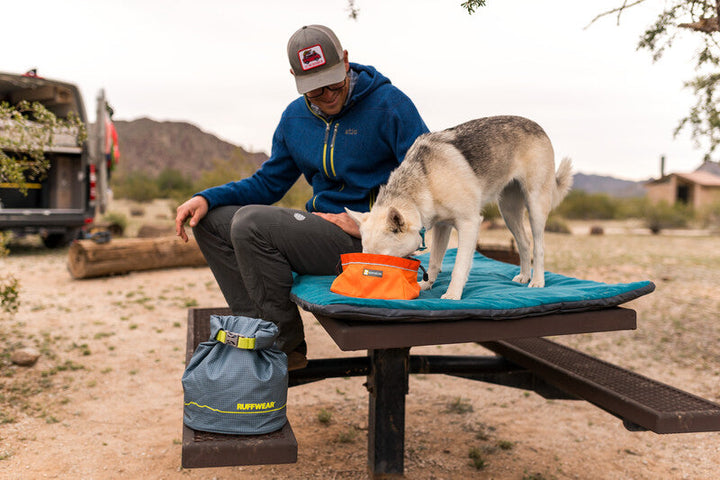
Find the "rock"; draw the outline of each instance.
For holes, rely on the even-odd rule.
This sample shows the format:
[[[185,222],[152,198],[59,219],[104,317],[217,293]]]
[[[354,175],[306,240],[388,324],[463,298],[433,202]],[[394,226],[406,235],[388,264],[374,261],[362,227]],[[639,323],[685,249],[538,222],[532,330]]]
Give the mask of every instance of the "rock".
[[[41,355],[39,351],[33,348],[24,348],[13,351],[10,357],[11,362],[17,365],[22,366],[33,366],[37,361]]]

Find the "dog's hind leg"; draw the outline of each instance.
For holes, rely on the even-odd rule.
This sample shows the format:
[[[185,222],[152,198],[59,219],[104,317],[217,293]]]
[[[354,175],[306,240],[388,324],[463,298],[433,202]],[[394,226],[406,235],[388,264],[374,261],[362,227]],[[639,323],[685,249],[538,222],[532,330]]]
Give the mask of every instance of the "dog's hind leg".
[[[520,273],[512,279],[519,283],[528,283],[531,278],[532,267],[531,263],[532,261],[530,243],[530,239],[524,225],[525,201],[525,197],[518,182],[514,181],[505,187],[499,198],[498,204],[500,212],[508,228],[511,232],[516,242],[520,259]]]
[[[537,192],[529,195],[534,195],[528,199],[528,212],[533,241],[533,271],[532,278],[528,286],[533,287],[541,288],[545,286],[544,268],[544,232],[547,219],[550,209],[551,198]]]
[[[464,287],[467,281],[472,264],[474,253],[476,249],[478,237],[482,216],[477,214],[474,218],[456,222],[456,228],[458,232],[458,245],[456,258],[451,277],[451,280],[446,293],[441,296],[442,299],[450,299],[457,300],[461,299]]]
[[[430,246],[430,254],[428,272],[428,281],[423,281],[419,283],[422,290],[430,289],[435,281],[440,271],[443,258],[447,248],[452,229],[450,224],[440,222],[435,224],[431,230],[432,234],[432,238]]]

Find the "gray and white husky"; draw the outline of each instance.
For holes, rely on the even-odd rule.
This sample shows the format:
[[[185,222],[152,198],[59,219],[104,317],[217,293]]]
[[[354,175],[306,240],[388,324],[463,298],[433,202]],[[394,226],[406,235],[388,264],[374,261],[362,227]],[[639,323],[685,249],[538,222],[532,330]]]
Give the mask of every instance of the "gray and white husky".
[[[458,230],[458,250],[449,286],[442,299],[460,299],[469,274],[482,220],[481,210],[485,204],[497,201],[504,220],[517,242],[521,266],[520,273],[513,280],[520,283],[529,283],[529,287],[544,287],[544,230],[549,212],[560,203],[572,186],[572,167],[569,159],[563,159],[556,173],[552,145],[544,130],[536,123],[526,118],[514,116],[497,116],[473,120],[443,131],[429,133],[418,137],[407,153],[403,162],[391,174],[387,184],[380,189],[376,202],[369,213],[347,212],[359,224],[364,252],[404,257],[416,251],[421,243],[421,228],[432,229],[428,281],[420,283],[423,290],[431,288],[438,275],[453,226]],[[531,266],[530,241],[524,226],[524,213],[527,208],[533,240],[534,270]]]

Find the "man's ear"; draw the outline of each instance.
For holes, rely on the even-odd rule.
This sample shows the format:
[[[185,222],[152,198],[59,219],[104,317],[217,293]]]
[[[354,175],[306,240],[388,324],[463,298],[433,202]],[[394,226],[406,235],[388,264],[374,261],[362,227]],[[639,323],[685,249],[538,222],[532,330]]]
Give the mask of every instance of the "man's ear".
[[[345,210],[352,220],[354,220],[358,226],[361,225],[365,218],[367,217],[368,213],[364,213],[353,211],[345,207]]]
[[[399,233],[405,231],[406,223],[402,215],[395,207],[389,208],[387,220],[389,229],[393,233]]]

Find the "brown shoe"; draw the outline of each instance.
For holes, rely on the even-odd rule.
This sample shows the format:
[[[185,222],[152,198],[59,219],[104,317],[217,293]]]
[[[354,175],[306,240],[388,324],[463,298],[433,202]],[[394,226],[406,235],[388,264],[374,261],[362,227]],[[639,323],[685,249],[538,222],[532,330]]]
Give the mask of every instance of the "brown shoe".
[[[288,361],[288,371],[298,370],[306,367],[308,363],[307,358],[305,354],[298,351],[294,351],[287,355]]]

